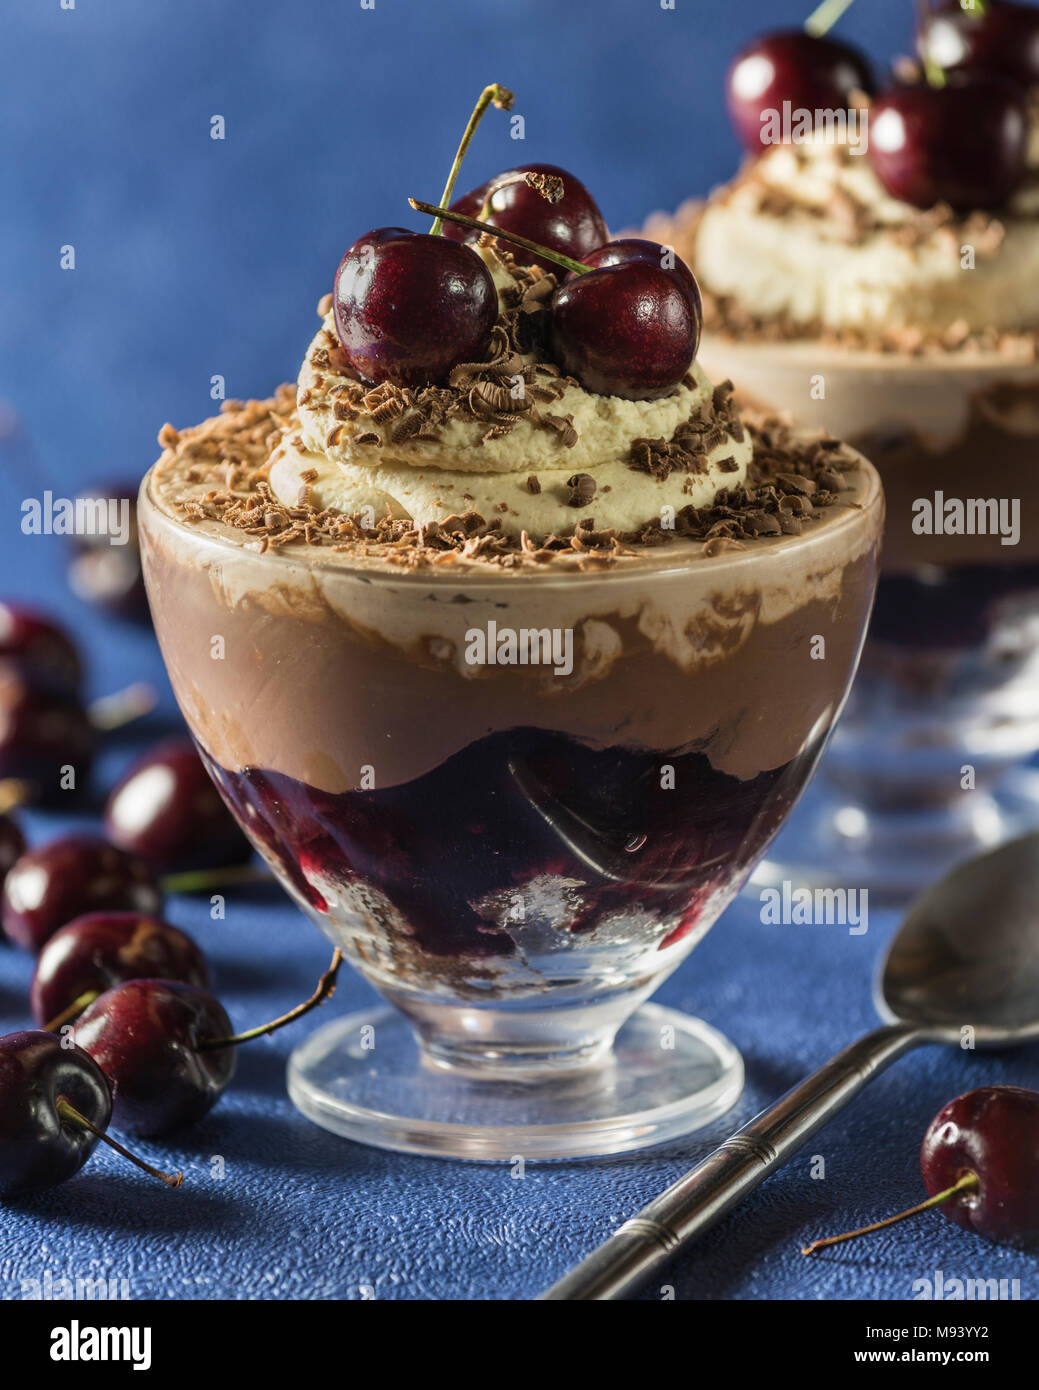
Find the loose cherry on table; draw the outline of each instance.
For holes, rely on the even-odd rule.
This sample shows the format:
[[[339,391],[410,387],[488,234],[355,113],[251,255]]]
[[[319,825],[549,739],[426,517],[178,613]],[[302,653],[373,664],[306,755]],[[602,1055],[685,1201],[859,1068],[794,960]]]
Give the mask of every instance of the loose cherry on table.
[[[201,950],[185,932],[158,918],[131,912],[97,912],[78,917],[57,931],[44,945],[38,956],[30,989],[30,1008],[39,1026],[55,1030],[84,1011],[96,998],[116,985],[132,979],[161,978],[209,988],[210,971]]]
[[[61,696],[77,696],[83,679],[83,665],[77,647],[63,627],[48,616],[28,606],[13,602],[0,600],[0,662],[6,668],[15,668],[34,689]]]
[[[654,399],[677,386],[692,365],[698,347],[702,317],[700,294],[691,271],[667,248],[636,238],[606,244],[579,262],[531,242],[510,230],[490,228],[477,220],[412,198],[409,203],[419,211],[437,214],[473,229],[496,232],[497,237],[544,256],[570,274],[554,293],[551,305],[551,337],[555,361],[590,391],[630,399]]]
[[[99,734],[78,694],[52,692],[35,686],[20,665],[0,660],[0,779],[24,785],[24,798],[49,807],[75,801],[87,787]]]
[[[1021,182],[1026,171],[1029,125],[1025,93],[1015,84],[987,74],[953,73],[940,85],[923,84],[893,89],[878,96],[872,105],[868,157],[881,182],[893,196],[925,209],[943,201],[958,211],[999,207]]]
[[[600,210],[585,186],[567,171],[551,164],[529,164],[500,174],[451,203],[452,210],[494,226],[506,229],[557,252],[581,260],[607,240],[608,231]],[[556,269],[552,262],[529,251],[514,247],[516,261],[526,264],[533,263],[550,272]],[[481,234],[453,223],[444,227],[444,235],[456,240],[475,241]],[[545,195],[545,181],[561,191],[559,198]]]
[[[485,264],[470,247],[442,235],[443,221],[437,217],[428,235],[397,227],[375,229],[355,241],[339,263],[333,289],[333,317],[342,352],[350,368],[364,381],[375,384],[387,381],[410,387],[444,383],[454,365],[485,359],[498,313],[497,289]],[[451,168],[442,201],[449,201],[466,151],[480,119],[490,104],[509,109],[513,95],[496,83],[484,90],[468,123]]]
[[[106,836],[113,844],[148,861],[158,873],[172,873],[242,864],[250,859],[253,851],[216,789],[191,739],[177,738],[164,741],[138,760],[114,787],[107,800],[104,815]]]
[[[29,1030],[0,1037],[0,1195],[6,1196],[32,1189],[54,1186],[68,1179],[84,1165],[100,1139],[168,1186],[180,1186],[182,1174],[166,1174],[145,1163],[104,1133],[111,1117],[112,1104],[109,1086],[100,1068],[85,1052],[48,1032]]]
[[[873,78],[867,57],[849,44],[801,30],[771,33],[753,41],[739,52],[729,68],[726,81],[727,109],[740,141],[750,153],[759,153],[764,148],[765,112],[783,113],[784,102],[789,102],[792,110],[831,110],[848,108],[857,92],[872,93]]]
[[[73,919],[94,911],[124,910],[146,915],[157,915],[162,908],[163,894],[147,862],[109,844],[100,836],[78,833],[60,837],[23,854],[9,870],[0,897],[0,919],[8,938],[24,948],[37,953],[55,932]]]
[[[950,1220],[990,1240],[1022,1247],[1039,1245],[1039,1092],[1012,1086],[993,1086],[973,1090],[951,1101],[931,1120],[921,1148],[921,1168],[929,1198],[908,1210],[842,1235],[816,1240],[802,1250],[804,1254],[876,1231],[935,1207]]]
[[[1024,85],[1039,84],[1039,11],[1032,5],[1011,3],[1007,0],[988,0],[967,10],[956,0],[945,0],[917,28],[917,48],[925,64],[944,71],[959,70],[988,72],[1010,78]]]
[[[955,1199],[942,1204],[941,1209],[950,1220],[991,1240],[1030,1247],[1039,1244],[1039,1092],[1009,1085],[975,1089],[945,1105],[929,1126],[921,1149],[921,1164],[924,1182],[933,1200],[969,1173],[977,1174],[977,1187],[964,1189]]]
[[[118,617],[141,623],[150,622],[150,616],[142,572],[136,515],[138,485],[135,481],[116,480],[92,486],[79,495],[79,500],[107,505],[113,502],[128,510],[129,532],[125,544],[113,544],[111,536],[104,531],[94,535],[78,535],[73,538],[75,552],[67,570],[70,586],[78,597]]]
[[[83,665],[77,647],[65,629],[41,612],[16,603],[0,600],[0,783],[21,783],[21,799],[48,806],[69,805],[85,791],[100,734],[135,719],[155,706],[156,692],[149,686],[139,683],[87,705],[82,696]]]
[[[217,1102],[235,1071],[235,1048],[244,1042],[274,1031],[318,1006],[333,993],[342,957],[338,949],[312,997],[279,1019],[236,1035],[222,1005],[207,991],[189,984],[160,979],[137,979],[115,986],[91,1003],[75,1024],[73,1038],[98,1064],[112,1088],[114,1118],[119,1128],[145,1137],[163,1134],[198,1120]]]

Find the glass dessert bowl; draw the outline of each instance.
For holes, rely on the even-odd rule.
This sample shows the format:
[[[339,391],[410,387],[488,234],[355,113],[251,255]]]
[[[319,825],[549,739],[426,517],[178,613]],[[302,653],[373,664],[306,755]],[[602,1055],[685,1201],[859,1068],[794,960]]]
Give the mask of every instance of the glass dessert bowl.
[[[197,428],[160,434],[165,452],[141,486],[142,558],[157,634],[179,704],[222,796],[289,894],[388,1003],[322,1026],[291,1058],[289,1090],[304,1114],[333,1131],[384,1147],[475,1158],[549,1157],[626,1151],[692,1130],[729,1108],[743,1085],[739,1052],[706,1023],[644,1002],[702,938],[740,886],[808,780],[852,679],[872,601],[883,500],[871,465],[833,440],[797,436],[774,421],[742,422],[727,383],[714,388],[695,361],[700,303],[686,268],[660,270],[659,250],[628,249],[639,268],[604,277],[613,334],[632,282],[671,297],[662,332],[686,334],[662,384],[631,383],[646,361],[633,351],[607,369],[591,349],[582,370],[618,391],[591,390],[562,364],[553,278],[485,237],[475,250],[453,241],[451,254],[486,264],[498,294],[498,314],[485,356],[463,360],[433,386],[361,380],[339,312],[348,253],[297,382],[268,401],[234,405]]]
[[[404,570],[385,560],[294,543],[258,552],[254,538],[219,521],[189,523],[174,514],[169,498],[183,495],[161,465],[145,481],[140,507],[147,582],[160,644],[182,712],[228,805],[290,895],[400,1014],[376,1010],[326,1026],[296,1054],[291,1079],[294,1099],[317,1122],[360,1139],[396,1147],[484,1156],[588,1153],[635,1147],[702,1124],[734,1102],[743,1081],[738,1055],[714,1030],[666,1009],[636,1009],[690,952],[738,889],[806,783],[844,698],[869,613],[882,505],[875,475],[860,462],[832,515],[801,535],[765,538],[705,558],[710,541],[682,541],[599,568],[597,551],[511,569],[454,563]],[[509,634],[528,632],[560,659],[540,665],[507,664]],[[502,643],[496,665],[471,663],[475,633]]]
[[[1039,127],[1033,114],[1031,146],[1020,180],[996,212],[915,206],[890,192],[867,156],[839,142],[770,146],[706,201],[648,221],[645,234],[673,245],[695,270],[704,293],[705,327],[701,356],[708,371],[733,376],[744,402],[783,412],[808,429],[826,428],[864,452],[882,475],[888,516],[876,604],[859,675],[814,787],[754,882],[797,880],[829,885],[855,883],[882,899],[904,901],[955,861],[1035,825],[1039,803],[1027,763],[1039,749]],[[875,146],[885,116],[875,102],[871,127]],[[965,177],[980,151],[963,146]]]

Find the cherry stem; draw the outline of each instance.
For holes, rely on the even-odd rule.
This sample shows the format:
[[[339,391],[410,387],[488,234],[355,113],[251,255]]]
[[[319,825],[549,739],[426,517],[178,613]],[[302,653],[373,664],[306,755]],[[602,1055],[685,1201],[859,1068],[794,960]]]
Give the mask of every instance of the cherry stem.
[[[471,218],[445,207],[432,205],[410,197],[409,204],[417,211],[438,216],[444,219],[508,242],[540,256],[572,272],[582,274],[587,273],[595,268],[555,251],[544,247],[522,236],[476,219]]]
[[[158,694],[154,687],[139,681],[119,691],[91,702],[87,709],[91,723],[100,731],[111,731],[129,723],[151,712],[158,702]]]
[[[343,961],[342,952],[336,947],[329,967],[320,978],[316,990],[310,998],[284,1015],[264,1025],[230,1037],[201,1040],[197,1046],[199,1051],[209,1051],[237,1045],[268,1035],[305,1015],[325,1002],[335,991],[338,973]]]
[[[836,23],[850,6],[854,0],[823,0],[806,20],[803,27],[806,33],[815,38],[824,36]]]
[[[923,71],[928,86],[935,89],[943,88],[946,84],[945,72],[927,52],[923,58]]]
[[[510,91],[499,84],[492,84],[484,89],[469,119],[453,161],[441,199],[441,204],[446,205],[450,203],[454,188],[466,153],[477,128],[489,105],[493,104],[500,109],[510,110],[513,104],[514,96]],[[443,217],[437,214],[431,228],[431,235],[441,235],[443,228]]]
[[[172,1188],[180,1187],[183,1182],[183,1173],[179,1171],[172,1174],[148,1164],[106,1133],[75,1108],[65,1095],[59,1095],[56,1101],[56,1109],[60,1120],[84,1128],[143,1171],[156,1178]]]
[[[496,193],[506,187],[524,182],[549,203],[554,204],[560,201],[564,193],[563,180],[557,176],[538,174],[532,171],[521,171],[498,177],[490,182],[478,215],[479,220],[486,222],[491,212],[491,202]]]
[[[919,45],[922,70],[927,85],[933,88],[943,88],[946,84],[945,73],[930,53],[925,36],[923,43]],[[917,29],[921,35],[926,35],[926,29],[933,12],[931,0],[916,0],[917,20]],[[961,0],[961,8],[967,8]]]
[[[980,1181],[976,1172],[968,1171],[962,1175],[953,1186],[900,1213],[864,1227],[834,1236],[817,1240],[802,1249],[802,1254],[807,1256],[822,1248],[841,1243],[874,1232],[941,1205],[960,1193],[979,1190]]]
[[[160,887],[167,893],[198,893],[214,888],[259,882],[271,882],[274,876],[264,865],[251,864],[224,866],[211,869],[182,871],[163,876],[160,881]]]
[[[56,1016],[44,1025],[45,1031],[56,1032],[63,1026],[77,1017],[92,1003],[100,996],[101,991],[95,989],[83,993]]]
[[[31,801],[35,793],[35,788],[33,784],[23,780],[12,778],[0,779],[0,814],[5,814]]]

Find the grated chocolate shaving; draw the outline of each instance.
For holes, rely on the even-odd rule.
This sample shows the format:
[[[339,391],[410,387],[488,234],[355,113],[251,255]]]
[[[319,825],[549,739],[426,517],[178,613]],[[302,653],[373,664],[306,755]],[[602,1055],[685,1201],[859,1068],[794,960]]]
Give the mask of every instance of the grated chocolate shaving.
[[[711,399],[707,401],[676,429],[671,441],[660,438],[639,438],[632,441],[629,450],[628,464],[633,470],[647,473],[659,480],[666,480],[676,469],[690,474],[706,472],[708,454],[730,436],[741,442],[744,437],[743,427],[732,398],[733,386],[732,381],[725,381],[714,388]],[[738,466],[731,457],[723,461],[727,466],[724,471],[735,471]]]
[[[589,473],[579,473],[571,476],[567,481],[567,486],[569,490],[568,505],[575,508],[587,506],[595,496],[597,486],[595,480]]]

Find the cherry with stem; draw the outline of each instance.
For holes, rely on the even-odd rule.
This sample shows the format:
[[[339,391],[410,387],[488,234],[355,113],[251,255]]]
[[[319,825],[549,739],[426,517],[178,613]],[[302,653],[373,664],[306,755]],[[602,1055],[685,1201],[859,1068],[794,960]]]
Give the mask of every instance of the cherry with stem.
[[[1039,1092],[1019,1087],[1000,1085],[978,1088],[955,1098],[942,1108],[929,1124],[920,1149],[921,1174],[930,1197],[907,1211],[847,1233],[814,1241],[802,1250],[804,1254],[888,1227],[906,1218],[935,1208],[948,1220],[990,1240],[1030,1249],[1039,1244]]]
[[[460,362],[484,360],[498,314],[498,300],[493,278],[483,260],[470,248],[443,234],[443,219],[435,214],[431,233],[423,234],[399,227],[376,228],[357,239],[341,259],[334,280],[332,310],[342,358],[356,377],[374,386],[383,382],[415,388],[444,382]],[[505,110],[512,103],[512,94],[496,83],[484,89],[468,123],[449,173],[444,198],[449,200],[466,151],[482,115],[492,102]]]
[[[111,1088],[113,1112],[119,1130],[145,1137],[164,1134],[199,1120],[216,1104],[234,1075],[238,1045],[270,1033],[304,1016],[332,996],[343,957],[338,948],[310,998],[281,1017],[238,1034],[220,1002],[203,988],[180,981],[146,978],[129,980],[115,986],[91,1003],[75,1023],[72,1039],[97,1064]]]
[[[111,1085],[94,1059],[68,1039],[37,1030],[25,1030],[0,1036],[0,1195],[56,1186],[80,1171],[101,1140],[149,1174],[172,1187],[181,1186],[182,1174],[169,1174],[143,1161],[107,1134],[114,1110]]]

